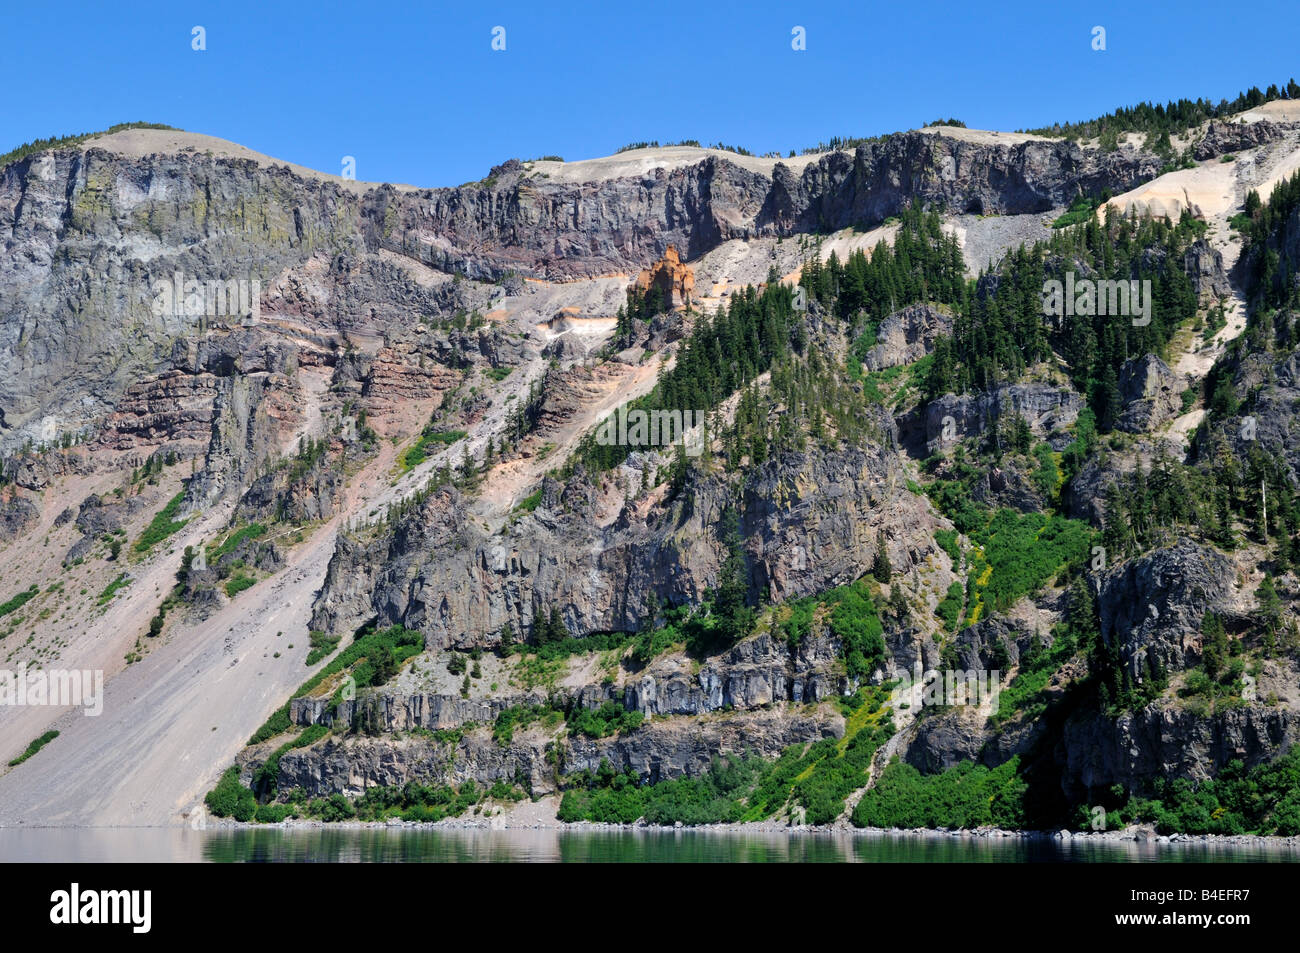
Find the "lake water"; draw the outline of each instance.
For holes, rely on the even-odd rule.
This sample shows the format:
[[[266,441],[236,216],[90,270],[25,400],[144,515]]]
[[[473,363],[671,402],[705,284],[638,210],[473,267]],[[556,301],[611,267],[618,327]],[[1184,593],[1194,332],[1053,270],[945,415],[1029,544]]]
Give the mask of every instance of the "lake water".
[[[269,828],[198,831],[187,829],[0,829],[0,861],[15,862],[575,862],[917,862],[924,863],[979,862],[1286,862],[1300,860],[1300,851],[1257,846],[1110,842],[1060,842],[1044,839],[976,839],[879,834],[863,836],[827,833],[740,833],[702,830],[650,831],[298,829]]]

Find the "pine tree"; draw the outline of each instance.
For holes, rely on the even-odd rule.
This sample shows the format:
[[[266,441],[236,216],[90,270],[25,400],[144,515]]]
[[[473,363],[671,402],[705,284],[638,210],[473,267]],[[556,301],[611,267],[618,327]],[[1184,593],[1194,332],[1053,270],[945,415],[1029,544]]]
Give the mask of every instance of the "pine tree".
[[[892,566],[887,552],[885,535],[882,529],[877,532],[876,551],[872,568],[873,579],[884,584],[890,580],[892,573]]]
[[[728,507],[722,523],[723,541],[728,554],[722,566],[719,581],[713,603],[714,614],[718,621],[718,632],[728,645],[748,634],[753,622],[753,612],[748,605],[749,571],[740,535],[738,514],[734,507]]]
[[[1229,656],[1229,649],[1225,629],[1219,616],[1208,612],[1204,617],[1202,623],[1202,658],[1207,675],[1216,680],[1226,664]]]

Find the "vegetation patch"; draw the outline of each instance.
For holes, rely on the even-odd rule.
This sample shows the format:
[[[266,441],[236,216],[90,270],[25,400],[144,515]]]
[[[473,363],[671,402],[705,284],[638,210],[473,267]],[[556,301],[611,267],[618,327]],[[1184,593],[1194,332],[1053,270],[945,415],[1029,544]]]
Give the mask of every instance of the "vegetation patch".
[[[1013,829],[1023,827],[1026,814],[1025,802],[1028,785],[1018,774],[1019,758],[1015,758],[994,769],[968,762],[961,763],[939,774],[923,775],[915,767],[900,761],[895,755],[872,788],[867,791],[853,812],[852,821],[858,827],[896,828],[954,828],[965,829],[988,826]]]
[[[185,526],[188,520],[175,520],[184,496],[184,490],[170,500],[166,505],[153,519],[133,547],[136,552],[143,555],[149,552],[151,548]]]
[[[39,588],[36,584],[32,584],[27,590],[19,593],[5,602],[0,604],[0,617],[7,615],[19,609],[35,596],[39,594]]]
[[[409,470],[417,466],[429,457],[434,448],[453,444],[467,436],[467,432],[459,430],[439,431],[426,429],[421,435],[417,443],[406,451],[402,459],[404,469]]]
[[[7,763],[11,767],[16,766],[26,761],[59,735],[58,730],[49,730],[31,742],[27,747],[22,754]]]
[[[97,605],[102,606],[108,603],[119,590],[129,584],[130,580],[128,574],[124,572],[120,574],[102,590],[97,600]]]

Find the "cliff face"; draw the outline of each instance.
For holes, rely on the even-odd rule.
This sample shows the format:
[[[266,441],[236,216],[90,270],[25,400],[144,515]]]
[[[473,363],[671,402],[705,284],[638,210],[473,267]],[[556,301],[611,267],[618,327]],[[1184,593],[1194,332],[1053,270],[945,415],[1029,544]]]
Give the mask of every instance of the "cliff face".
[[[564,486],[547,478],[538,508],[501,535],[489,535],[470,517],[458,492],[448,488],[439,491],[372,545],[341,540],[316,603],[312,628],[341,634],[368,620],[420,630],[430,648],[494,647],[507,624],[517,633],[528,633],[535,611],[558,609],[568,630],[575,635],[636,630],[654,598],[672,605],[695,604],[716,581],[725,552],[720,537],[721,516],[736,492],[725,480],[708,480],[689,485],[680,502],[643,514],[629,506],[609,526],[598,526],[588,484],[580,474]],[[908,568],[943,559],[931,533],[947,524],[907,488],[898,456],[886,447],[872,446],[856,451],[793,456],[767,463],[745,487],[742,532],[756,591],[775,601],[809,595],[853,581],[871,568],[877,530],[883,530],[894,565]]]
[[[1123,192],[1156,174],[1159,159],[1131,151],[1103,154],[1064,142],[981,143],[932,133],[906,133],[820,157],[796,171],[784,162],[743,165],[718,156],[625,178],[548,179],[513,160],[459,189],[356,191],[253,161],[184,154],[131,158],[94,149],[37,154],[0,171],[0,453],[9,487],[0,487],[0,545],[36,532],[48,507],[38,494],[93,474],[126,472],[164,453],[193,463],[177,517],[197,520],[229,502],[230,521],[193,541],[205,556],[179,576],[189,620],[220,610],[231,568],[274,575],[295,559],[292,539],[320,530],[315,576],[299,588],[312,641],[401,624],[424,638],[419,663],[441,667],[427,685],[407,676],[332,706],[329,695],[293,699],[291,724],[367,725],[375,737],[352,732],[282,757],[280,788],[326,794],[414,780],[527,780],[537,794],[554,790],[563,771],[630,768],[649,781],[701,773],[720,751],[775,756],[787,745],[844,735],[847,721],[833,701],[920,666],[1002,670],[1004,676],[1058,636],[1065,582],[1054,578],[992,619],[967,602],[977,543],[956,531],[919,486],[917,460],[981,436],[1004,414],[1020,414],[1057,455],[1070,444],[1085,397],[1046,376],[919,404],[865,401],[851,440],[832,439],[834,407],[812,422],[803,449],[700,463],[665,481],[673,453],[638,449],[604,475],[568,463],[581,440],[613,408],[650,392],[699,317],[690,311],[654,318],[636,344],[610,359],[600,348],[631,273],[673,308],[692,304],[694,260],[732,239],[770,239],[880,223],[916,201],[966,215],[1041,213],[1084,193]],[[1269,759],[1295,740],[1290,711],[1251,705],[1212,714],[1158,704],[1119,719],[1071,708],[1063,726],[1036,715],[997,723],[992,711],[929,712],[904,726],[896,751],[926,771],[1047,751],[1067,793],[1161,776],[1206,777],[1234,758]],[[780,605],[848,585],[886,564],[872,587],[884,650],[868,671],[851,672],[823,605],[800,640],[778,630],[774,615],[748,636],[702,659],[674,648],[644,662],[590,659],[539,685],[503,668],[470,684],[441,670],[449,657],[510,659],[505,635],[534,636],[534,620],[556,618],[572,637],[628,637],[674,608],[699,606],[721,586],[733,544],[744,556],[751,604]],[[1090,576],[1104,644],[1139,681],[1153,663],[1175,675],[1201,661],[1200,625],[1207,611],[1246,624],[1233,562],[1214,548],[1186,540]],[[486,726],[511,707],[550,705],[597,707],[607,702],[647,718],[637,729],[598,739],[531,727],[501,745]],[[1293,355],[1241,368],[1240,385],[1257,386],[1258,441],[1300,470],[1300,452],[1288,426],[1298,373]],[[1183,380],[1148,354],[1122,368],[1123,430],[1148,435],[1182,413]],[[955,324],[949,312],[921,303],[884,317],[863,369],[872,373],[920,361]],[[86,558],[104,537],[144,523],[158,508],[102,488],[58,503],[81,534],[67,560]],[[1033,512],[1055,506],[1052,487],[1000,458],[964,490],[978,504]],[[187,314],[157,308],[157,284],[247,282],[254,313]],[[1104,487],[1153,445],[1134,438],[1108,462],[1086,461],[1064,496],[1072,512],[1099,525]],[[1196,241],[1180,262],[1205,302],[1230,292],[1220,252]],[[848,332],[816,304],[790,335],[844,362]],[[253,522],[290,524],[221,552],[215,539]],[[1056,705],[1085,674],[1064,664],[1042,691]],[[28,440],[47,444],[72,433],[77,445],[41,454],[12,454]],[[740,396],[715,409],[722,429],[741,416]],[[957,481],[958,468],[939,460],[927,476]],[[1205,147],[1225,148],[1238,133],[1218,129]],[[941,621],[943,600],[963,602],[956,620]],[[729,541],[726,514],[739,511],[738,541]],[[742,410],[776,420],[790,406]],[[900,445],[909,421],[918,447],[909,455]],[[845,386],[859,397],[869,381],[854,373]]]
[[[1065,205],[1076,192],[1123,191],[1156,173],[1156,158],[1129,152],[1100,155],[1060,141],[987,146],[924,133],[906,133],[820,158],[797,174],[778,161],[767,176],[710,154],[695,165],[575,185],[533,177],[515,160],[498,167],[483,182],[452,189],[400,191],[386,185],[359,196],[338,186],[250,160],[188,154],[127,157],[94,148],[37,154],[0,170],[0,449],[96,427],[118,409],[127,390],[166,366],[175,340],[196,331],[194,315],[155,312],[160,280],[259,282],[262,315],[292,321],[320,333],[378,333],[427,299],[426,312],[445,309],[449,290],[422,287],[380,259],[385,252],[444,271],[494,281],[509,273],[555,280],[637,270],[662,258],[671,244],[692,260],[727,240],[876,224],[911,201],[938,203],[951,210],[1014,214]],[[208,323],[238,325],[239,315],[206,315]]]

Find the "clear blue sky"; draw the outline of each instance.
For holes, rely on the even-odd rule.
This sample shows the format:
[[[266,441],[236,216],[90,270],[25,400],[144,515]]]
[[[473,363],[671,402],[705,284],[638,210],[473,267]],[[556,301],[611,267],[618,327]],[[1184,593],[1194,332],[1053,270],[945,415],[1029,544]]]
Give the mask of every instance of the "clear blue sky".
[[[338,174],[343,155],[355,156],[357,179],[438,186],[478,179],[503,158],[559,154],[570,160],[607,154],[631,140],[693,138],[742,145],[756,152],[801,148],[836,135],[875,135],[954,115],[973,127],[1012,129],[1086,118],[1145,99],[1230,98],[1246,87],[1300,78],[1300,5],[1297,0],[1157,3],[997,0],[814,3],[744,2],[465,3],[289,2],[8,2],[0,22],[8,83],[0,121],[0,152],[36,137],[96,130],[124,120],[149,120],[226,138],[279,158]],[[206,28],[206,51],[190,49],[195,24]],[[1106,27],[1106,52],[1091,49],[1091,30]],[[794,26],[806,28],[806,51],[790,49]],[[506,50],[491,50],[494,26],[505,26]]]

